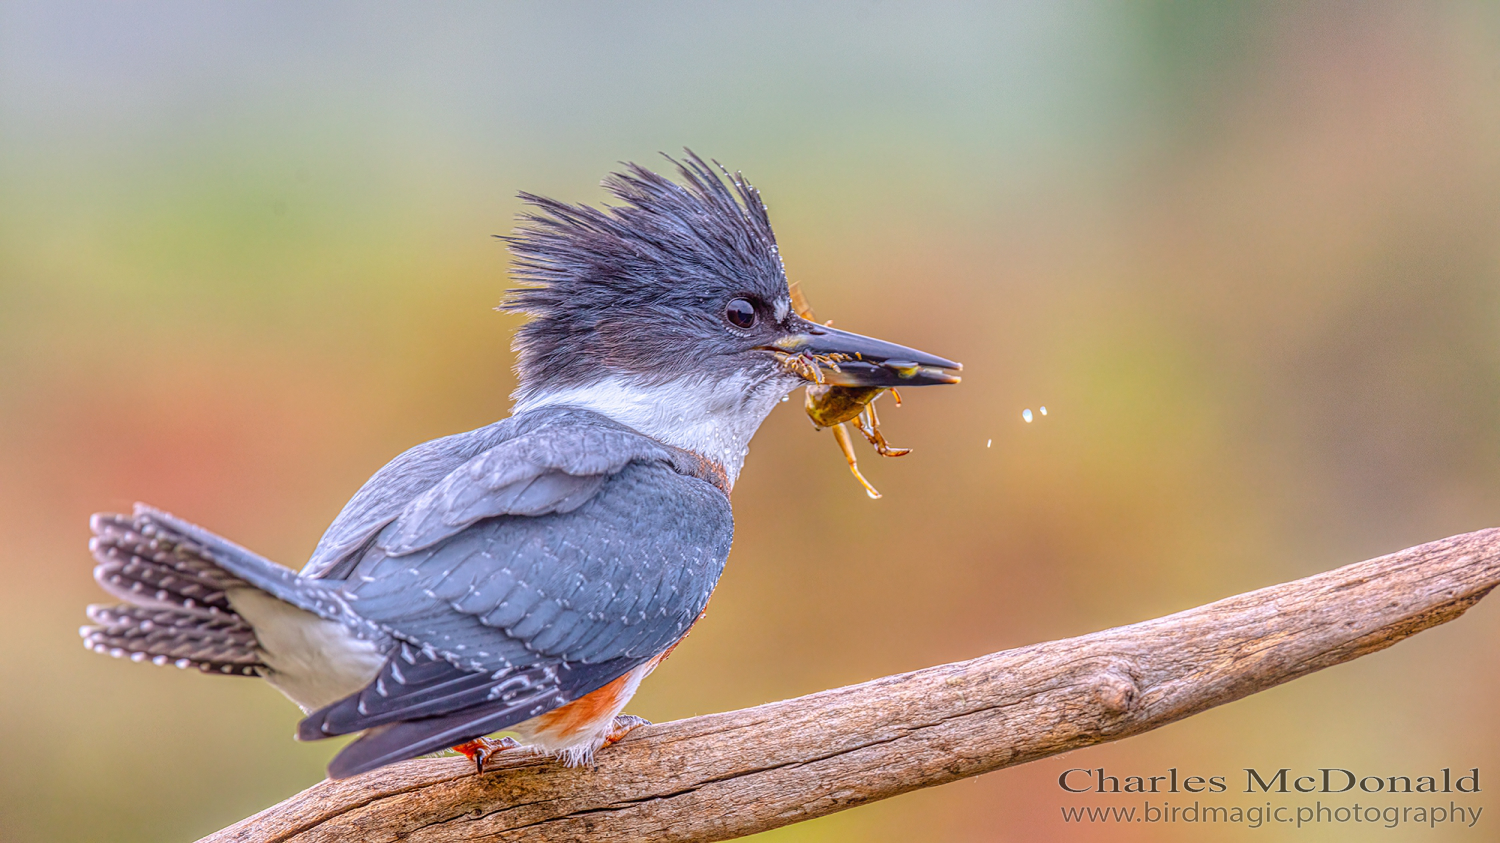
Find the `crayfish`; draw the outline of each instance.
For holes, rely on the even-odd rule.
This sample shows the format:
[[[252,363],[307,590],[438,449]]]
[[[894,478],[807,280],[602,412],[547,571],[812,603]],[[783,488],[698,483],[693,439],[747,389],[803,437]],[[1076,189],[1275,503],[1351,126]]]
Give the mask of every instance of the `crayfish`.
[[[886,457],[900,457],[910,453],[912,449],[895,447],[888,443],[879,428],[879,419],[873,402],[884,393],[890,391],[897,407],[901,406],[900,393],[891,387],[837,386],[825,382],[820,372],[824,366],[837,371],[838,364],[848,359],[846,355],[819,355],[794,358],[788,364],[813,383],[806,387],[804,409],[817,429],[830,428],[848,464],[850,471],[872,500],[883,496],[860,472],[847,423],[851,421],[879,455]],[[811,307],[797,284],[791,284],[792,307],[803,318],[811,322],[817,322]]]

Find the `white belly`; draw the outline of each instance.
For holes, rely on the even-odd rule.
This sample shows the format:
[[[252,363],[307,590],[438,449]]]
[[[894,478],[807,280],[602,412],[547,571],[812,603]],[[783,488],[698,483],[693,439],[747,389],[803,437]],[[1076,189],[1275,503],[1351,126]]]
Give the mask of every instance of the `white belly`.
[[[225,591],[231,606],[253,629],[258,642],[261,660],[270,669],[264,674],[266,679],[306,712],[316,710],[362,689],[374,679],[387,659],[375,643],[357,637],[342,623],[326,620],[251,587]]]

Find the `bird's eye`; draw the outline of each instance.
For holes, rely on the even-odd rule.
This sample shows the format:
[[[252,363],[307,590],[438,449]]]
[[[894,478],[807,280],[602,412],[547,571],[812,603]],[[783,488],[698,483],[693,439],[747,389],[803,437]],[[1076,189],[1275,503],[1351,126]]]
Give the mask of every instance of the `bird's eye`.
[[[754,305],[748,300],[744,298],[737,298],[730,301],[726,307],[725,317],[730,324],[740,329],[748,329],[754,326],[757,314]]]

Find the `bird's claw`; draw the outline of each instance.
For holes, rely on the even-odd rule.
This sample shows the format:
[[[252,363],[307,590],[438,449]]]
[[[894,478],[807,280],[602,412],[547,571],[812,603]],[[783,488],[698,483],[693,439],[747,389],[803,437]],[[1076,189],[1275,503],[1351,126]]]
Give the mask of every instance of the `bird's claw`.
[[[463,755],[475,763],[476,774],[483,773],[485,764],[488,759],[499,752],[520,747],[520,745],[515,739],[508,737],[493,739],[485,737],[481,737],[453,747],[453,751]]]
[[[621,740],[632,731],[642,726],[651,725],[650,721],[638,716],[630,715],[617,715],[614,719],[609,730],[606,734],[603,746],[610,746]]]

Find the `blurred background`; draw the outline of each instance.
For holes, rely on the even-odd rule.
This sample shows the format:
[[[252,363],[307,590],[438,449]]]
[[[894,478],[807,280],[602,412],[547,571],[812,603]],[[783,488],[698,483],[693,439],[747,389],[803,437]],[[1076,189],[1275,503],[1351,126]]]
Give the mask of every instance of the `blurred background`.
[[[337,745],[293,742],[298,711],[263,683],[132,665],[85,652],[75,635],[86,604],[106,599],[91,581],[87,516],[146,500],[297,568],[350,494],[379,466],[413,443],[486,424],[509,412],[512,317],[491,310],[508,284],[505,248],[522,189],[574,201],[602,202],[598,180],[624,159],[656,164],[685,145],[743,171],[764,191],[788,266],[824,319],[964,361],[962,387],[914,392],[883,414],[890,441],[916,450],[901,461],[860,454],[882,501],[864,498],[831,440],[788,403],[762,428],[735,494],[738,540],[707,619],[641,691],[631,711],[657,721],[735,708],[1140,620],[1500,521],[1500,8],[1492,4],[890,3],[349,5],[5,2],[0,7],[0,840],[190,841],[314,784]],[[1056,777],[1069,766],[1240,777],[1242,768],[1345,766],[1384,776],[1476,767],[1500,777],[1500,606],[1491,603],[1395,648],[1140,737],[917,793],[764,835],[762,841],[1364,840],[1370,827],[1065,826],[1060,806],[1138,802],[1064,797]],[[1477,828],[1381,830],[1382,840],[1480,840],[1494,834],[1497,783],[1464,804],[1485,810]]]

